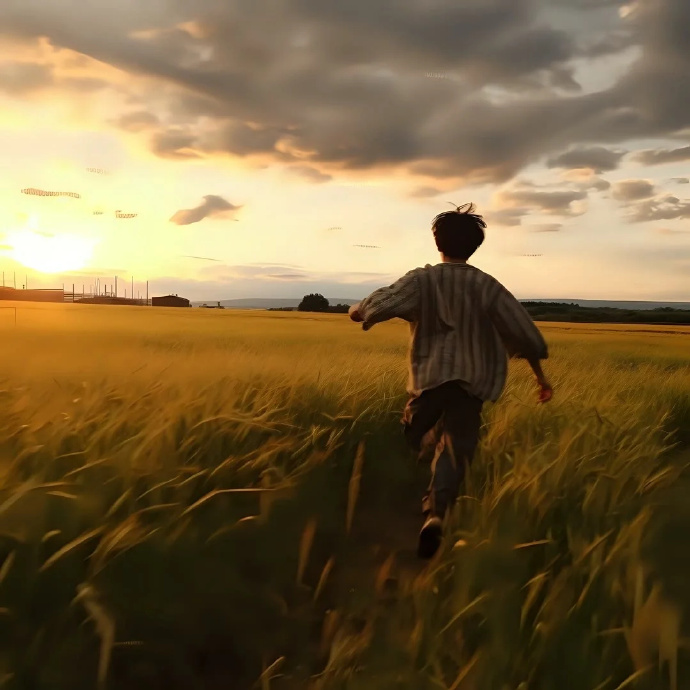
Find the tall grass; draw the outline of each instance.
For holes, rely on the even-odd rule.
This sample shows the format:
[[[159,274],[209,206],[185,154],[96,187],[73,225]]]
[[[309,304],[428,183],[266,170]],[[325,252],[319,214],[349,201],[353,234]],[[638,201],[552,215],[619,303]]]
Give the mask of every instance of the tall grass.
[[[354,688],[591,689],[689,687],[683,642],[689,601],[681,585],[690,574],[690,559],[668,557],[681,552],[690,518],[681,493],[690,419],[689,329],[677,328],[678,334],[545,326],[553,353],[548,369],[557,391],[554,402],[538,408],[525,366],[514,365],[504,399],[487,409],[481,447],[439,557],[422,571],[403,566],[405,548],[415,542],[418,473],[399,438],[398,417],[404,401],[406,333],[401,324],[385,324],[364,335],[343,317],[69,305],[19,305],[17,325],[0,323],[0,675],[8,688],[206,688],[293,687]],[[383,594],[397,582],[395,596]]]

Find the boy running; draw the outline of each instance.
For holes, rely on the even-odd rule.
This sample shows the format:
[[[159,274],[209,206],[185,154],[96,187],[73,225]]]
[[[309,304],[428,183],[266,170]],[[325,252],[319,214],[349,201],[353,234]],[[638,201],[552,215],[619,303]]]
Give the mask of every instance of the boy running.
[[[534,372],[540,392],[539,402],[548,402],[554,393],[540,366],[540,360],[549,358],[547,346],[540,332],[521,303],[497,280],[466,262],[484,242],[486,223],[470,203],[439,215],[433,220],[432,229],[442,263],[412,270],[392,285],[378,290],[350,309],[350,318],[368,330],[374,325],[394,318],[400,318],[410,322],[411,340],[408,388],[410,396],[402,421],[406,440],[415,451],[421,452],[424,442],[440,424],[441,435],[432,466],[432,480],[423,502],[425,521],[419,536],[418,556],[427,559],[433,557],[441,543],[444,518],[456,500],[464,478],[465,465],[471,463],[478,443],[482,408],[485,401],[495,402],[500,396],[506,381],[508,357],[527,359]]]

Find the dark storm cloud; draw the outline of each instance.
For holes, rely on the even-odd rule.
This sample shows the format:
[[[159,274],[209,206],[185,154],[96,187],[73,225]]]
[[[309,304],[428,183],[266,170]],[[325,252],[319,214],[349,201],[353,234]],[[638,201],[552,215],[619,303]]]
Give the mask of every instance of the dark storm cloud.
[[[619,167],[622,158],[626,152],[616,151],[599,146],[595,147],[576,147],[549,159],[547,162],[548,167],[553,168],[590,168],[598,173],[615,170]]]
[[[614,183],[612,195],[614,199],[621,201],[630,201],[646,199],[654,196],[656,192],[654,184],[646,180],[625,180]]]
[[[241,206],[236,206],[219,196],[213,195],[208,195],[204,197],[204,202],[197,207],[191,209],[179,210],[171,217],[170,222],[179,225],[188,225],[196,223],[210,217],[222,218],[226,218],[234,211],[240,210]]]
[[[634,156],[635,160],[646,165],[659,165],[686,161],[690,159],[690,146],[674,149],[664,149],[648,150],[640,152]]]
[[[68,93],[85,94],[105,88],[109,86],[107,82],[99,78],[69,75],[58,75],[52,65],[43,63],[27,61],[1,61],[0,66],[0,91],[12,97],[21,97],[25,98],[51,88],[58,88]]]
[[[150,141],[156,154],[179,160],[203,153],[249,156],[313,167],[325,173],[327,169],[364,170],[386,165],[464,182],[505,182],[526,166],[575,146],[577,151],[612,146],[634,139],[665,137],[690,126],[686,95],[690,90],[690,48],[685,27],[690,26],[690,4],[685,0],[639,0],[639,10],[623,21],[616,18],[617,3],[566,3],[569,13],[591,20],[590,31],[555,23],[539,10],[553,6],[545,0],[496,0],[492,2],[437,0],[323,2],[319,0],[285,0],[271,3],[159,0],[143,3],[125,0],[116,7],[105,0],[95,0],[74,13],[68,0],[4,0],[0,6],[0,30],[29,39],[44,35],[53,42],[135,74],[159,79],[168,100],[169,118],[179,129],[161,128]],[[595,93],[561,96],[562,88],[576,89],[569,60],[582,54],[582,38],[603,28],[635,37],[631,43],[642,48],[640,60],[611,87]],[[493,100],[483,87],[504,86],[512,96],[505,102]],[[457,75],[457,81],[424,78],[426,71]],[[534,82],[545,83],[547,89],[534,92]]]
[[[619,53],[629,48],[635,44],[635,37],[633,33],[619,30],[609,32],[592,41],[587,42],[580,51],[581,56],[592,58],[596,58],[605,57]]]
[[[195,152],[190,150],[195,144],[195,137],[188,133],[177,130],[164,131],[156,132],[151,139],[151,147],[153,152],[161,158],[176,159],[189,159],[201,157]]]
[[[611,7],[616,8],[621,7],[629,3],[629,0],[553,0],[553,4],[571,8],[598,10],[607,7]]]
[[[682,200],[672,195],[662,195],[653,199],[645,200],[631,206],[629,217],[630,221],[636,223],[681,219],[685,220],[690,219],[690,200]]]

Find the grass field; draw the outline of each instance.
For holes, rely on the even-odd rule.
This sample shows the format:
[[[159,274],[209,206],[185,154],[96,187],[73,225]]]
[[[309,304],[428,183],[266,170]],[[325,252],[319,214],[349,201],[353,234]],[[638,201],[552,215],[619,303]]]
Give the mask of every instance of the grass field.
[[[405,399],[407,330],[403,323],[382,324],[366,334],[341,315],[18,304],[16,328],[11,310],[0,312],[0,677],[2,687],[42,689],[292,689],[592,690],[690,688],[690,549],[690,486],[685,469],[690,459],[690,328],[549,324],[542,327],[552,352],[545,368],[557,392],[550,405],[539,407],[527,365],[514,362],[503,399],[487,407],[481,447],[442,551],[430,565],[417,564],[413,556],[428,468],[415,466],[400,437],[399,418]]]

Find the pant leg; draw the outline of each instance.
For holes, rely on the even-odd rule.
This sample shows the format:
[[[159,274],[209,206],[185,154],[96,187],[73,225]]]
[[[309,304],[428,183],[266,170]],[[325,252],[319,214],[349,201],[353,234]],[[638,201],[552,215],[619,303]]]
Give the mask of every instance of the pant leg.
[[[424,511],[443,518],[450,507],[454,504],[465,476],[465,467],[471,464],[478,444],[483,402],[467,393],[458,385],[446,389],[443,401],[442,419],[443,433],[432,467],[432,479],[424,504]]]
[[[443,414],[443,391],[436,389],[431,389],[423,392],[418,396],[410,399],[405,409],[402,420],[404,436],[408,444],[414,451],[418,452],[422,451],[422,445],[425,435],[437,425]]]

